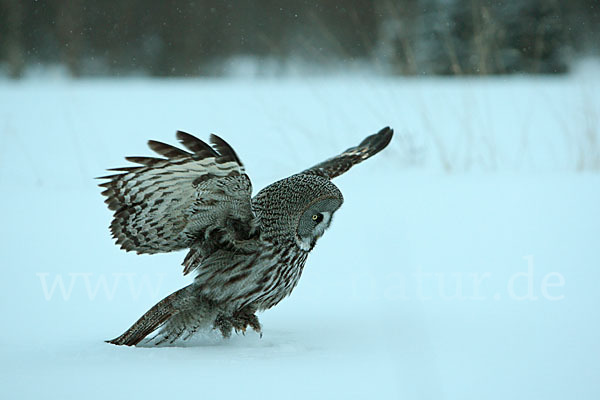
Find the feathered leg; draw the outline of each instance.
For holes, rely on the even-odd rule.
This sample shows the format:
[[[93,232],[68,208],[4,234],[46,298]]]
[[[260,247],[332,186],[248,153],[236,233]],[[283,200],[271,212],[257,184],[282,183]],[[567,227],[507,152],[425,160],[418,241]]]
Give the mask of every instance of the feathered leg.
[[[261,326],[257,317],[255,314],[256,310],[255,308],[249,306],[239,310],[234,313],[232,317],[232,321],[233,327],[236,332],[240,332],[245,333],[247,328],[249,327],[262,336]]]

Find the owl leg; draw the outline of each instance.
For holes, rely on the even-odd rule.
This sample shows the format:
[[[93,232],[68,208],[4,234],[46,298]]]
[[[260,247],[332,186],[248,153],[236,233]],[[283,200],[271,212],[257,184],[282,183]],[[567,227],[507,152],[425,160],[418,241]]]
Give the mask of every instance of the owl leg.
[[[251,328],[262,336],[261,326],[257,316],[255,314],[256,310],[251,307],[246,307],[233,314],[232,319],[233,327],[237,332],[241,331],[244,334],[248,326]]]
[[[215,320],[213,326],[214,329],[218,329],[224,338],[228,338],[231,337],[232,329],[233,331],[233,326],[231,318],[228,318],[223,315],[219,315]]]
[[[241,332],[244,334],[247,328],[251,328],[262,336],[261,326],[257,317],[254,313],[256,311],[251,308],[245,308],[235,312],[233,315],[228,316],[221,314],[216,318],[212,328],[219,330],[224,338],[228,338],[231,336],[233,329],[237,333]]]

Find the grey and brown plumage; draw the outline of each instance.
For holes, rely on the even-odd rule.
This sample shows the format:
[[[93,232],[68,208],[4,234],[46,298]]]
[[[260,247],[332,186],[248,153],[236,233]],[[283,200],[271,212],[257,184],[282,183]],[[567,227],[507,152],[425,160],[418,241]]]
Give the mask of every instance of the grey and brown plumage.
[[[328,227],[336,210],[342,205],[343,195],[330,180],[384,149],[392,139],[393,131],[387,127],[342,153],[299,173],[271,184],[252,197],[252,186],[241,161],[232,148],[216,135],[209,136],[212,147],[190,134],[179,131],[177,137],[187,151],[160,142],[149,141],[150,148],[163,157],[126,157],[138,166],[115,169],[118,173],[100,178],[108,180],[101,184],[109,208],[115,212],[110,228],[113,236],[122,249],[143,254],[189,249],[183,262],[184,274],[196,273],[193,283],[167,296],[147,312],[123,334],[108,342],[119,345],[135,345],[160,328],[155,344],[189,338],[200,329],[211,328],[218,329],[224,337],[229,337],[233,330],[244,332],[248,327],[260,333],[261,327],[255,313],[272,307],[289,295],[298,282],[308,255],[318,239]]]

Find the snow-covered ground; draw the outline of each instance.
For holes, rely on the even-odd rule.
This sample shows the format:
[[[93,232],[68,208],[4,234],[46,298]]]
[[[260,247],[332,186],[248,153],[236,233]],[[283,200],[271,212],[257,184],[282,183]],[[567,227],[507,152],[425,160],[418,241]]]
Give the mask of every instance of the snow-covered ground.
[[[1,265],[0,398],[156,398],[192,396],[196,398],[557,399],[597,399],[600,395],[600,345],[598,340],[600,295],[600,177],[597,173],[600,123],[600,74],[582,74],[564,78],[531,78],[394,80],[369,78],[261,80],[50,80],[0,81],[0,207],[3,211],[0,235]],[[387,124],[397,131],[389,148],[336,180],[346,202],[312,254],[296,292],[278,306],[260,315],[265,330],[262,339],[253,333],[224,340],[205,334],[182,347],[122,348],[102,342],[121,333],[157,300],[190,282],[180,274],[183,253],[143,256],[121,252],[113,243],[107,228],[111,216],[92,177],[104,175],[104,168],[125,166],[124,155],[148,155],[147,138],[174,143],[176,128],[204,137],[215,131],[232,144],[245,163],[256,190],[346,149]]]

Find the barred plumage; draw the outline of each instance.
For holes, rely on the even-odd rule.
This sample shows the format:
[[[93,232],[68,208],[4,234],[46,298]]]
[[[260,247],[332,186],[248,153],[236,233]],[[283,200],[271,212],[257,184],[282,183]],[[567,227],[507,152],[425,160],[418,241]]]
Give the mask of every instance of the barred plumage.
[[[297,284],[309,253],[318,239],[330,225],[334,213],[343,204],[343,195],[330,179],[340,175],[356,164],[372,156],[387,146],[393,134],[391,129],[385,128],[339,155],[302,172],[269,185],[251,199],[252,186],[239,158],[231,147],[219,137],[211,134],[212,147],[188,133],[177,132],[177,137],[189,152],[160,142],[149,141],[150,148],[165,158],[131,157],[126,159],[142,166],[115,169],[121,173],[103,177],[109,181],[102,184],[109,208],[115,212],[110,231],[123,249],[147,254],[190,248],[183,262],[185,274],[195,271],[194,283],[168,296],[152,308],[121,336],[108,342],[120,345],[135,345],[160,328],[154,343],[158,344],[188,338],[201,329],[218,329],[224,337],[230,336],[233,330],[244,331],[249,327],[261,333],[261,327],[255,313],[272,307],[289,295]]]

